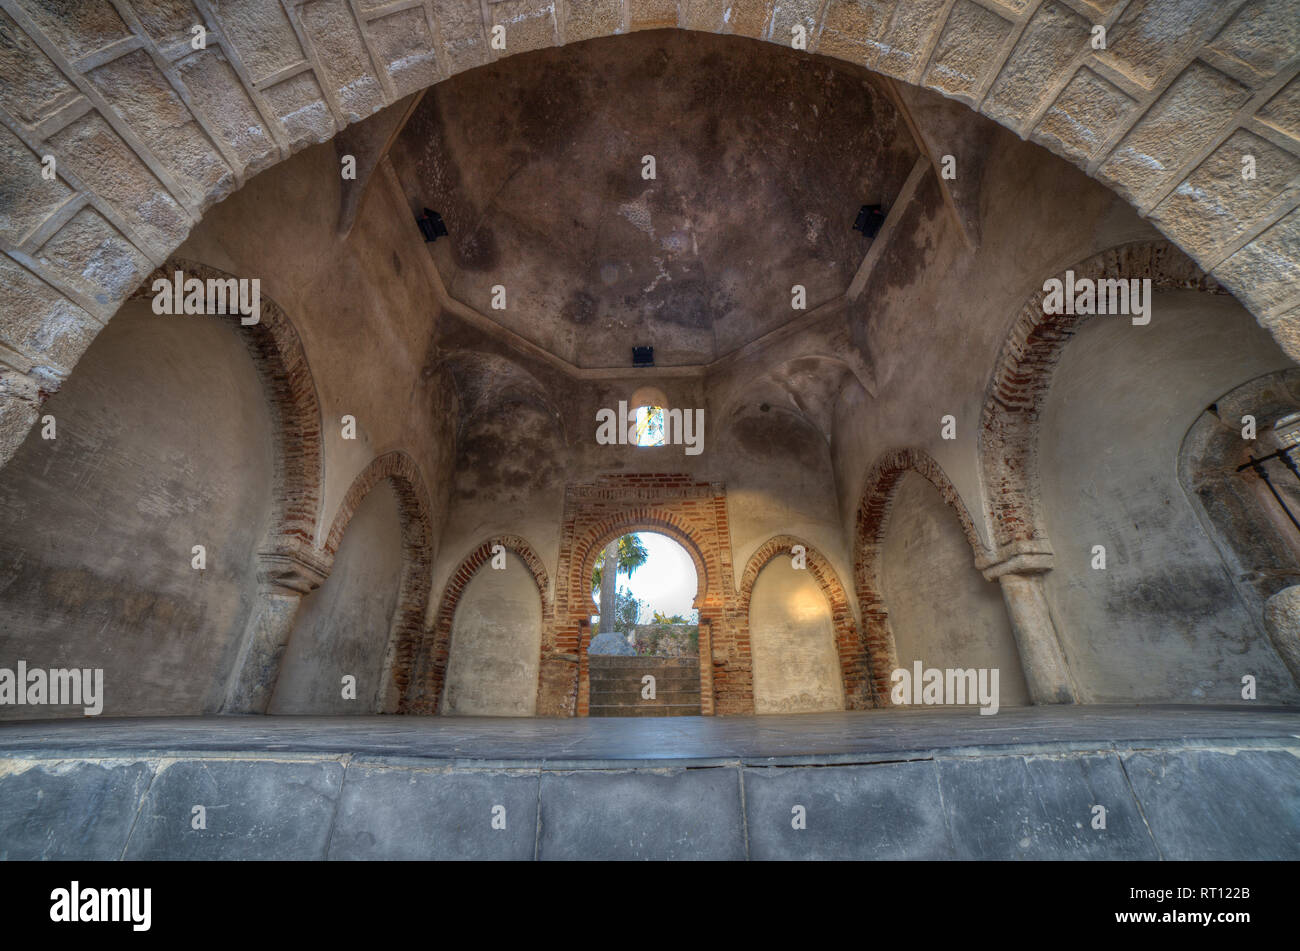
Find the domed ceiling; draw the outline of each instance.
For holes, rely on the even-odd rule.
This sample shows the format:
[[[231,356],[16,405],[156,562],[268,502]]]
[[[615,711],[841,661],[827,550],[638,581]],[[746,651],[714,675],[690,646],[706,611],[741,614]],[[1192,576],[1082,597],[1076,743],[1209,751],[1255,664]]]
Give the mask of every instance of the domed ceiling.
[[[427,246],[452,297],[570,363],[585,368],[630,366],[632,346],[653,345],[658,367],[707,364],[801,315],[791,307],[791,286],[805,286],[808,311],[846,291],[871,242],[851,228],[860,205],[890,204],[918,156],[912,138],[879,79],[857,69],[753,40],[664,30],[509,57],[430,88],[389,152],[412,209],[438,210],[450,235]],[[492,308],[494,286],[504,286],[506,308]],[[654,179],[643,177],[646,155],[654,157]]]

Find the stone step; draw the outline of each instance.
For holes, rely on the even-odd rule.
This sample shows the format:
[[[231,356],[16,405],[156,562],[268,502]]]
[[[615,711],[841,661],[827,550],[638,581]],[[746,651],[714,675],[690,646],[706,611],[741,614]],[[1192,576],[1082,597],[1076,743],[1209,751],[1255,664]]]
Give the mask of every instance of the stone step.
[[[636,669],[630,669],[626,672],[596,671],[589,671],[589,682],[593,684],[626,685],[633,684],[640,685],[644,676],[653,676],[657,684],[699,684],[700,680],[698,672],[684,671],[647,671]]]
[[[669,706],[685,704],[699,706],[700,698],[698,694],[677,693],[658,695],[655,700],[645,700],[638,697],[634,700],[625,696],[597,694],[592,693],[589,698],[589,704],[603,706],[637,707],[644,706]]]
[[[645,706],[606,705],[589,704],[589,717],[654,717],[677,716],[701,716],[701,708],[699,704],[677,704],[656,706],[647,701]]]
[[[621,668],[642,666],[668,668],[699,668],[699,658],[672,658],[606,655],[588,655],[590,669],[603,668]]]

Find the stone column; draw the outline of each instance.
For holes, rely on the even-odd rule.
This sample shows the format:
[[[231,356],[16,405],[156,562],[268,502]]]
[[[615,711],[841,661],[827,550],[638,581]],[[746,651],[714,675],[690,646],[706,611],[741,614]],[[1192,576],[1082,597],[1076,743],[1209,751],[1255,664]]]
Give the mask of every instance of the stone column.
[[[1292,585],[1273,594],[1266,603],[1264,613],[1264,622],[1272,644],[1284,662],[1296,684],[1300,686],[1300,585]]]
[[[238,654],[228,682],[227,693],[220,712],[231,714],[260,714],[266,712],[278,678],[282,658],[303,596],[318,587],[329,573],[329,557],[298,540],[282,539],[269,550],[259,552],[258,595],[248,618]]]
[[[1078,701],[1078,692],[1068,668],[1050,612],[1043,583],[1043,575],[1053,567],[1054,557],[1044,542],[1036,542],[1031,545],[1021,544],[1006,552],[977,564],[987,580],[999,581],[1012,626],[1031,699],[1034,704],[1073,703]]]

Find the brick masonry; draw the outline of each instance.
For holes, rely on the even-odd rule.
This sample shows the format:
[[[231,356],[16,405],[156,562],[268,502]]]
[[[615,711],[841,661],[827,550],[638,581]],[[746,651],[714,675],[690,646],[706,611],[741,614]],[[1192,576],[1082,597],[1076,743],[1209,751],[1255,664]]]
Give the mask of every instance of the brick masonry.
[[[888,451],[879,457],[868,474],[861,497],[856,518],[854,558],[855,586],[862,616],[863,642],[878,705],[890,706],[891,672],[898,667],[897,648],[880,585],[880,553],[891,507],[901,478],[909,471],[918,473],[933,485],[953,511],[978,563],[987,553],[978,535],[971,517],[954,486],[937,462],[923,450],[908,448]]]
[[[983,411],[979,438],[982,471],[985,483],[989,522],[998,552],[1006,554],[1025,543],[1047,542],[1045,523],[1041,507],[1037,465],[1038,421],[1065,345],[1089,315],[1070,314],[1048,315],[1043,312],[1044,291],[1039,290],[1023,306],[997,360]],[[1188,288],[1214,294],[1226,291],[1172,244],[1165,242],[1140,242],[1105,251],[1071,267],[1076,279],[1151,279],[1153,288]],[[1064,280],[1064,272],[1054,277]]]

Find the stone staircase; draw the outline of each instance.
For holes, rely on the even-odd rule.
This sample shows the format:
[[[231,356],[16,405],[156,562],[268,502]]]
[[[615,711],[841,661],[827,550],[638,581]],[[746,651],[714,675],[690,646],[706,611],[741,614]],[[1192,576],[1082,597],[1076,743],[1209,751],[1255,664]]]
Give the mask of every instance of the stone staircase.
[[[595,655],[589,655],[589,717],[699,716],[701,712],[699,658],[677,658]],[[642,678],[647,675],[655,676],[655,699],[642,699],[643,683]]]

